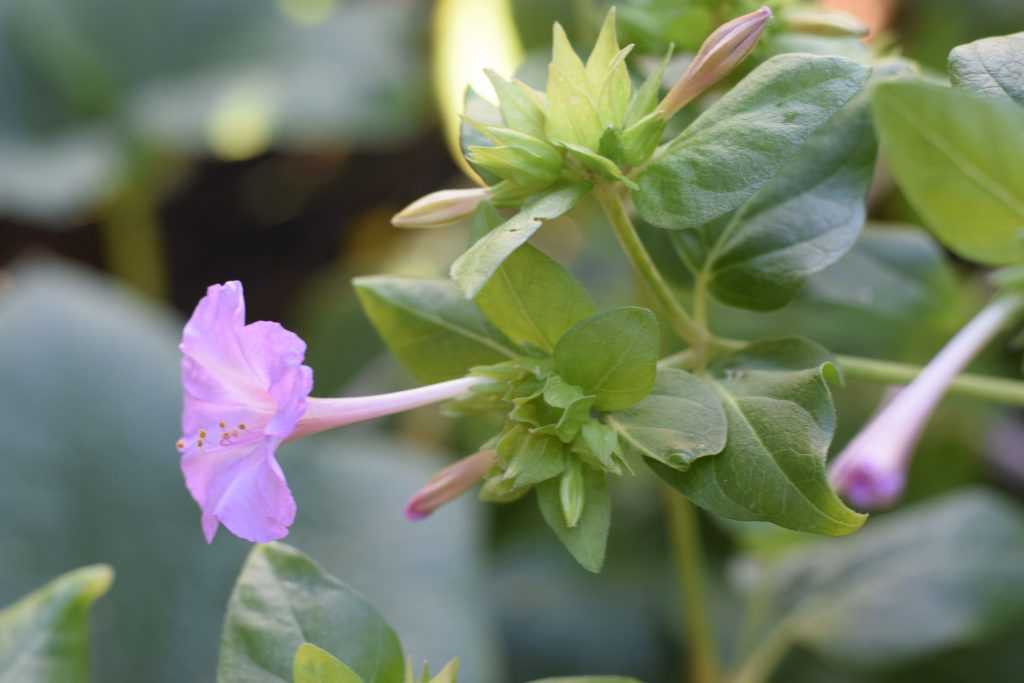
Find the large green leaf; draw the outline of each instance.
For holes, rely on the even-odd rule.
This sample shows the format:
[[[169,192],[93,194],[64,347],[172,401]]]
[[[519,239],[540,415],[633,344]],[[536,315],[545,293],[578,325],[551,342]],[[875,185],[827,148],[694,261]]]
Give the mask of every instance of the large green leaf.
[[[559,341],[554,350],[556,369],[559,375],[568,382],[583,389],[586,394],[597,395],[593,406],[599,410],[612,411],[627,408],[647,395],[654,383],[660,346],[659,326],[656,317],[649,310],[637,307],[623,307],[597,314],[576,324]]]
[[[717,455],[697,460],[689,470],[682,472],[651,462],[656,473],[699,505],[730,519],[768,521],[793,530],[841,536],[859,529],[866,517],[847,508],[831,488],[826,477],[825,460],[835,429],[835,413],[827,378],[837,376],[827,351],[807,339],[791,338],[758,342],[716,364],[713,384],[723,403],[728,423],[728,435],[725,449]]]
[[[401,645],[395,633],[367,601],[294,548],[280,543],[254,546],[242,570],[228,606],[221,646],[217,677],[218,683],[277,683],[291,680],[296,650],[306,641],[314,644],[341,660],[367,683],[401,683],[405,666]]]
[[[525,243],[506,259],[476,296],[475,302],[491,322],[515,342],[531,344],[547,352],[553,351],[556,343],[571,326],[594,313],[594,305],[587,291],[558,263],[530,245]]]
[[[180,434],[180,318],[141,300],[83,270],[52,264],[12,268],[0,295],[0,432],[5,438],[0,457],[0,516],[0,604],[8,604],[69,567],[107,561],[118,569],[117,586],[95,611],[93,675],[101,683],[139,683],[141,671],[146,683],[212,683],[225,603],[249,545],[223,533],[208,547],[199,528],[199,512],[184,486],[173,443]],[[287,541],[315,556],[321,564],[369,597],[401,634],[412,655],[440,666],[453,655],[453,642],[473,655],[462,663],[468,680],[497,680],[501,660],[483,581],[483,518],[471,497],[456,501],[420,524],[410,524],[399,513],[410,495],[446,464],[446,455],[382,435],[369,428],[351,426],[338,433],[285,444],[277,453],[300,509]],[[373,372],[374,390],[400,389],[402,380]]]
[[[1014,104],[932,84],[915,82],[894,82],[877,85],[872,99],[875,119],[893,175],[917,211],[943,243],[962,257],[988,264],[1008,264],[1024,260],[1024,242],[1021,232],[1024,221],[1024,156],[1024,110]]]
[[[878,673],[893,666],[989,639],[1024,617],[1024,516],[1018,506],[993,493],[976,490],[959,493],[881,518],[855,536],[813,546],[783,562],[760,584],[748,612],[747,649],[781,649],[788,645],[801,645],[855,670]]]
[[[89,609],[94,601],[107,592],[113,580],[113,571],[109,566],[97,565],[72,571],[56,579],[10,606],[0,611],[0,681],[7,683],[87,683],[90,679]]]
[[[529,240],[545,221],[556,218],[568,212],[590,189],[589,184],[573,184],[553,190],[526,203],[516,215],[484,236],[454,262],[451,268],[451,276],[458,284],[467,297],[474,298],[493,275],[504,260]]]
[[[559,480],[549,480],[537,486],[537,499],[543,517],[559,539],[581,566],[593,573],[599,572],[603,566],[611,518],[611,502],[605,473],[584,465],[583,472],[585,503],[582,514],[574,527],[567,526],[561,498]]]
[[[981,94],[997,98],[1008,98],[1024,106],[1024,60],[1021,56],[1024,52],[1024,33],[1017,33],[1012,35],[982,39],[956,48],[951,53],[949,59],[949,68],[953,83]]]
[[[654,386],[645,398],[628,409],[608,415],[606,419],[632,447],[644,456],[680,470],[686,470],[699,458],[721,452],[725,446],[727,433],[726,417],[720,398],[708,383],[685,371],[678,369],[659,369]]]
[[[844,58],[803,55],[782,55],[766,61],[709,109],[661,152],[638,179],[640,190],[633,195],[640,215],[652,224],[669,229],[696,228],[726,216],[741,206],[795,154],[806,140],[859,92],[868,78],[868,69]]]
[[[293,667],[293,683],[365,683],[359,675],[338,659],[325,650],[310,643],[303,643],[296,652]]]
[[[383,276],[355,278],[353,284],[366,313],[393,354],[422,382],[435,382],[462,376],[471,367],[503,361],[514,355],[500,335],[491,327],[473,304],[464,298],[450,281]]]
[[[860,97],[814,133],[790,161],[727,221],[706,225],[698,231],[677,231],[671,236],[684,259],[720,301],[739,307],[758,310],[774,309],[788,304],[807,277],[832,265],[852,247],[865,220],[865,199],[874,171],[876,148],[867,98]]]

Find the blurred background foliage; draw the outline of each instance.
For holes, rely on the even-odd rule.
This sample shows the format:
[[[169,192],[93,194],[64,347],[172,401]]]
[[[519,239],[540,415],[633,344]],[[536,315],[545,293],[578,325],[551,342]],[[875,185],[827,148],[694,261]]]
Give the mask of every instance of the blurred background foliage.
[[[448,39],[431,3],[408,0],[1,0],[0,5],[0,373],[0,520],[0,606],[76,566],[99,562],[115,565],[118,581],[96,610],[95,681],[212,681],[222,614],[246,547],[226,534],[206,548],[172,448],[179,422],[178,339],[180,324],[209,283],[240,278],[246,285],[250,319],[279,319],[307,339],[318,395],[407,387],[411,380],[387,356],[352,294],[349,278],[372,272],[439,276],[471,239],[468,225],[424,234],[391,230],[389,215],[426,191],[467,182],[451,158],[431,86],[431,62],[443,45],[465,63],[484,56]],[[281,455],[301,509],[289,540],[370,598],[400,634],[411,657],[439,665],[460,655],[465,681],[497,683],[576,673],[613,672],[655,682],[680,679],[684,661],[673,576],[654,482],[641,478],[619,482],[607,569],[598,577],[581,572],[545,529],[531,501],[496,508],[466,498],[415,527],[401,518],[402,503],[444,460],[472,451],[489,432],[473,421],[444,422],[428,410],[287,447]],[[1024,478],[1021,414],[971,401],[948,400],[932,423],[914,465],[905,508],[885,513],[855,537],[791,551],[812,541],[791,532],[706,518],[711,598],[727,657],[744,650],[771,614],[794,626],[778,681],[1011,681],[1020,667]],[[835,267],[813,278],[795,303],[770,315],[714,310],[716,324],[729,334],[804,333],[843,353],[923,361],[975,310],[986,294],[979,274],[942,252],[882,172],[871,196],[872,222],[858,246]],[[950,48],[978,37],[1024,30],[1024,3],[1014,0],[831,0],[872,26],[871,49],[894,49],[939,71]],[[639,294],[600,214],[586,205],[538,235],[539,246],[572,268],[604,305]],[[661,56],[668,41],[691,52],[715,24],[748,8],[745,0],[625,0],[619,4],[620,30],[638,44],[636,64]],[[513,0],[505,58],[521,50],[528,65],[545,63],[552,21],[560,20],[575,39],[590,41],[606,6],[589,0]],[[874,410],[884,389],[854,383],[839,391],[840,447]],[[976,365],[979,372],[1017,373],[1017,360],[1000,342]],[[781,33],[767,39],[761,55],[813,46],[789,44]],[[685,294],[686,278],[667,257],[662,265]],[[870,51],[845,39],[821,49]],[[743,604],[752,593],[768,612],[751,614]],[[844,607],[820,608],[826,593]],[[955,610],[969,596],[975,612]],[[644,233],[656,248],[664,234]]]

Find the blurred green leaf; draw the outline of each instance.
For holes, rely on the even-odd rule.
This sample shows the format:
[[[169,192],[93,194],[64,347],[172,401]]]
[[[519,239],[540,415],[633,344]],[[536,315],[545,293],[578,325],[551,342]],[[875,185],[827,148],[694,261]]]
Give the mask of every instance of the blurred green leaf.
[[[472,303],[464,298],[454,284],[446,280],[433,280],[387,276],[370,276],[353,279],[353,284],[366,313],[394,355],[423,383],[436,382],[462,376],[471,367],[501,362],[515,355],[499,334],[495,332]]]
[[[0,612],[0,681],[12,683],[87,683],[90,679],[89,611],[93,602],[107,592],[113,580],[113,571],[109,566],[97,565],[79,569],[61,576]]]
[[[816,131],[791,160],[725,223],[715,222],[698,231],[676,231],[672,236],[681,255],[719,300],[734,306],[756,310],[777,309],[790,301],[807,277],[832,265],[852,247],[866,218],[865,198],[874,172],[876,149],[867,98],[857,98],[854,104],[840,112]]]
[[[218,683],[251,683],[287,681],[292,672],[296,650],[305,642],[312,642],[342,660],[367,683],[397,683],[403,679],[405,663],[399,639],[384,620],[363,598],[294,548],[280,543],[255,545],[243,568],[228,605],[217,675]]]
[[[879,673],[902,663],[918,662],[923,657],[988,639],[1019,620],[1024,611],[1024,575],[1018,570],[1024,561],[1024,517],[1017,506],[993,493],[970,489],[875,520],[856,536],[811,547],[783,561],[759,586],[750,606],[746,631],[750,653],[760,647],[777,648],[776,657],[788,646],[799,645],[857,671]]]
[[[527,343],[548,352],[553,351],[556,343],[571,326],[594,313],[594,305],[585,289],[560,264],[529,244],[524,244],[506,258],[476,296],[475,302],[492,323],[511,339],[520,344]]]
[[[797,152],[803,143],[861,90],[868,76],[867,68],[843,58],[806,55],[782,55],[765,62],[705,112],[658,156],[638,179],[640,190],[633,195],[638,211],[646,221],[663,228],[677,230],[696,228],[722,218],[737,209],[775,175]]]
[[[642,455],[679,470],[686,470],[699,458],[719,453],[725,448],[727,432],[726,416],[720,398],[709,384],[683,370],[659,368],[654,385],[649,394],[637,404],[625,410],[608,415],[606,419],[622,435],[626,442]]]
[[[541,226],[544,221],[556,218],[568,212],[590,189],[589,184],[573,184],[553,190],[526,203],[517,214],[485,235],[455,261],[451,268],[451,276],[468,298],[475,297],[497,270],[501,263],[521,246],[526,243]]]
[[[363,679],[346,665],[328,652],[308,642],[302,644],[296,652],[293,667],[293,683],[364,683]]]
[[[981,97],[965,91],[919,82],[880,83],[873,92],[874,116],[893,175],[912,204],[943,243],[960,256],[986,264],[1008,264],[1024,260],[1024,167],[1018,162],[1024,155],[1024,110],[1011,103]]]
[[[641,683],[635,679],[623,677],[611,676],[580,676],[576,677],[547,678],[531,682],[533,683]]]
[[[726,518],[748,521],[769,521],[786,528],[820,534],[843,535],[858,530],[866,517],[849,509],[833,491],[826,477],[825,458],[835,430],[835,413],[828,380],[837,376],[828,351],[810,341],[794,338],[756,342],[713,366],[715,388],[722,400],[728,421],[728,435],[725,449],[717,455],[698,460],[684,473],[653,462],[649,464],[661,478],[699,505]]]
[[[561,499],[560,484],[559,480],[549,480],[537,486],[537,499],[542,514],[546,522],[573,557],[587,570],[594,573],[599,572],[603,566],[611,518],[611,505],[605,473],[589,467],[583,467],[585,505],[577,524],[571,528],[567,525]]]
[[[1001,99],[1008,98],[1024,106],[1024,61],[1020,58],[1024,50],[1024,32],[1011,35],[982,39],[956,48],[951,52],[949,60],[949,69],[954,85],[968,89],[980,94]]]
[[[559,341],[554,350],[556,369],[559,375],[568,382],[581,388],[588,394],[596,395],[594,408],[606,411],[619,410],[629,407],[647,395],[654,383],[661,339],[657,319],[649,310],[637,307],[623,307],[597,314],[574,325]]]

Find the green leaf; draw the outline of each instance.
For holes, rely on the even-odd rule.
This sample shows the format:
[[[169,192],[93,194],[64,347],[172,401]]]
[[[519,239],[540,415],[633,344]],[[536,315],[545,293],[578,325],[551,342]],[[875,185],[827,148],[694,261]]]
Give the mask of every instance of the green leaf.
[[[113,580],[113,569],[104,565],[95,565],[70,572],[56,579],[10,606],[0,610],[0,680],[12,683],[86,683],[90,679],[89,610],[93,602],[107,592]]]
[[[713,457],[698,459],[688,471],[680,472],[656,463],[650,463],[657,474],[700,506],[730,519],[768,521],[793,530],[840,536],[859,529],[866,517],[847,508],[828,484],[825,468],[826,455],[835,430],[835,412],[826,377],[839,377],[826,350],[807,340],[791,338],[756,343],[714,365],[713,385],[723,403],[728,423],[728,435],[725,449]]]
[[[949,57],[949,68],[953,84],[973,91],[982,95],[1003,99],[1007,98],[1024,106],[1024,61],[1021,57],[1024,52],[1024,33],[1017,33],[1007,36],[987,38],[959,46],[952,51]]]
[[[656,381],[650,393],[637,404],[623,411],[610,414],[605,418],[632,447],[645,457],[655,460],[675,469],[686,470],[699,458],[719,453],[725,448],[727,432],[726,416],[720,399],[714,389],[706,382],[685,371],[678,369],[660,368],[657,372]]]
[[[642,683],[636,679],[624,677],[612,676],[576,676],[570,677],[547,678],[534,681],[530,683]]]
[[[587,173],[595,175],[600,179],[620,182],[632,189],[637,189],[636,184],[625,175],[614,161],[608,158],[579,145],[568,143],[563,143],[569,157],[580,165]],[[622,152],[624,156],[626,152],[624,148]]]
[[[556,369],[559,375],[569,383],[580,387],[588,394],[596,395],[594,407],[599,410],[608,411],[621,410],[634,404],[647,395],[654,383],[660,344],[659,326],[656,317],[649,310],[637,307],[623,307],[597,314],[576,324],[559,341],[554,350]]]
[[[585,504],[577,525],[573,527],[567,526],[561,499],[561,484],[559,480],[548,480],[537,487],[537,499],[544,519],[577,562],[590,572],[598,573],[603,565],[611,517],[611,503],[608,493],[606,475],[589,467],[583,467]]]
[[[559,476],[565,468],[565,450],[561,442],[555,437],[541,434],[533,434],[521,426],[516,426],[503,436],[497,447],[497,453],[505,468],[502,479],[508,482],[508,486],[516,490],[525,489],[536,484]]]
[[[254,546],[243,568],[229,602],[222,639],[217,683],[279,683],[290,679],[296,650],[306,641],[315,644],[346,663],[366,683],[395,683],[402,680],[405,664],[401,646],[395,633],[363,598],[347,586],[329,575],[302,553],[284,544],[273,543]]]
[[[472,367],[500,362],[515,355],[487,322],[472,303],[463,298],[457,288],[450,281],[383,276],[369,276],[353,279],[353,285],[367,315],[393,354],[423,383],[435,382],[462,376]]]
[[[296,652],[293,667],[293,683],[364,683],[363,679],[346,665],[328,652],[310,643],[303,643]]]
[[[658,156],[638,179],[640,189],[634,196],[639,213],[647,221],[659,227],[676,230],[699,227],[729,214],[742,205],[790,159],[795,155],[803,143],[861,90],[868,77],[868,69],[844,58],[788,54],[775,57],[762,64],[692,124]]]
[[[807,278],[835,263],[854,245],[866,218],[865,200],[874,171],[876,148],[867,98],[858,98],[854,104],[839,113],[812,135],[795,157],[737,211],[727,223],[707,225],[698,231],[680,231],[672,234],[687,263],[700,263],[698,277],[704,278],[711,292],[722,302],[746,309],[771,310],[788,304]]]
[[[944,244],[960,256],[986,264],[998,265],[1019,262],[1024,258],[1024,164],[1024,110],[1011,103],[983,97],[965,91],[919,82],[894,82],[879,84],[873,92],[874,117],[893,175],[915,209]]]
[[[531,200],[513,217],[484,236],[454,262],[451,268],[451,276],[467,297],[474,298],[494,274],[503,261],[529,240],[545,221],[556,218],[568,212],[590,189],[590,185],[584,183],[564,186]]]
[[[523,244],[505,259],[475,297],[476,304],[493,324],[516,343],[532,345],[550,353],[558,340],[571,326],[594,313],[593,302],[584,287],[558,263],[529,244]]]
[[[666,68],[672,56],[673,48],[669,47],[660,65],[651,71],[641,86],[634,95],[629,107],[624,124],[626,128],[634,126],[649,115],[653,113],[658,102]]]
[[[553,142],[574,143],[592,149],[597,149],[603,128],[597,100],[592,90],[586,68],[574,50],[561,26],[555,23],[553,34],[553,55],[548,74],[546,137]]]
[[[499,99],[501,115],[505,126],[542,140],[545,139],[545,114],[540,104],[540,96],[520,81],[507,81],[496,73],[488,69],[485,73],[494,87]]]
[[[1024,575],[1019,571],[1024,561],[1024,519],[1018,506],[991,492],[973,489],[879,518],[854,537],[816,544],[785,560],[756,589],[748,614],[749,649],[771,642],[774,646],[801,645],[832,661],[844,663],[862,672],[875,672],[989,639],[1002,632],[1012,636],[1012,623],[1024,613]]]

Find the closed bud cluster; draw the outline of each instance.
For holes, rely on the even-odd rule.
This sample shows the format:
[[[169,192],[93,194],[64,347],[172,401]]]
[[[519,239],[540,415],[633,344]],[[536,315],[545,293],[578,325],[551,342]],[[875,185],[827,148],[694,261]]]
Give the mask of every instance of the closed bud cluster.
[[[578,387],[569,384],[553,371],[549,362],[523,359],[475,369],[473,375],[491,380],[480,384],[472,394],[447,406],[451,413],[476,413],[482,410],[502,410],[507,416],[502,432],[483,446],[496,454],[480,496],[490,502],[509,502],[524,495],[537,485],[550,480],[558,480],[566,524],[571,527],[577,525],[585,505],[584,467],[619,475],[630,469],[622,454],[617,433],[592,414],[595,397],[587,395]]]

